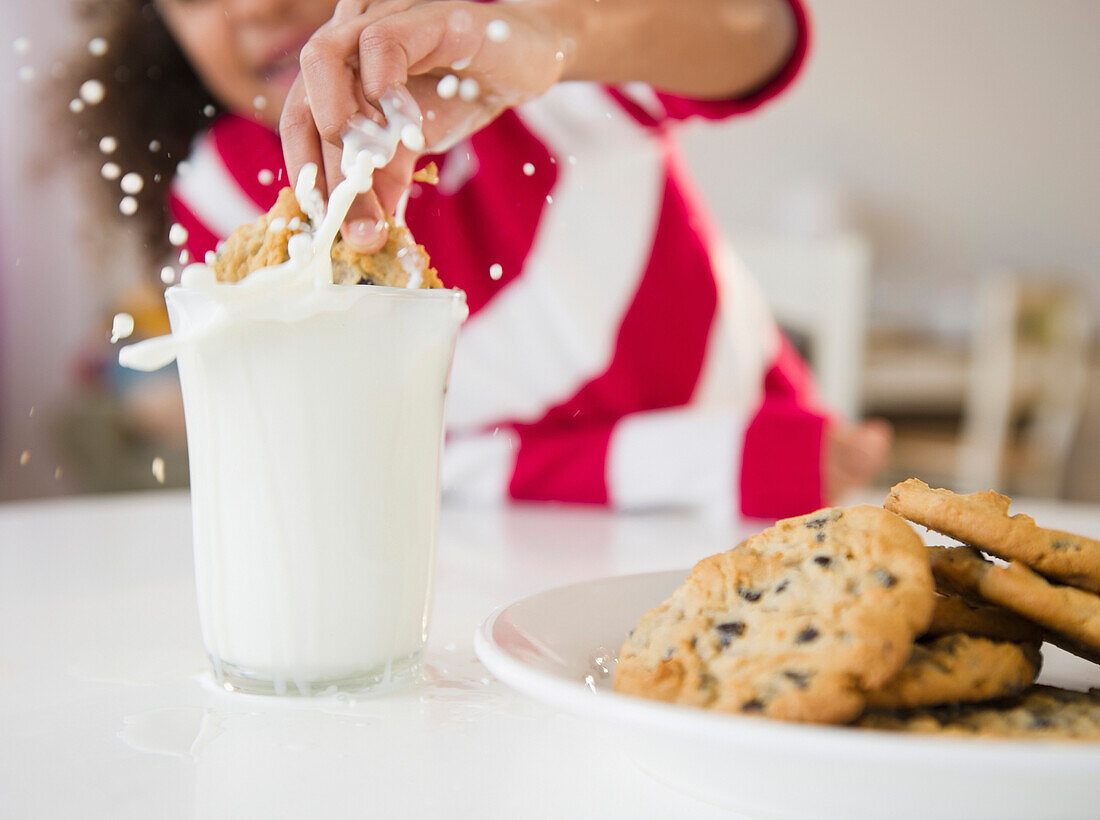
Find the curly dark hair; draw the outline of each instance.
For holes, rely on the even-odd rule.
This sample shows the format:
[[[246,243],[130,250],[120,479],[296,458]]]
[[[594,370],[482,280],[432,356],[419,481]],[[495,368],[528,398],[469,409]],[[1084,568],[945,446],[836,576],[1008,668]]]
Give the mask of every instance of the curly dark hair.
[[[163,22],[153,0],[81,0],[73,5],[84,38],[74,53],[82,55],[67,65],[57,93],[48,99],[54,117],[62,120],[75,138],[74,155],[87,170],[87,184],[103,202],[103,212],[116,214],[119,220],[137,228],[143,251],[150,262],[160,261],[169,250],[167,196],[168,187],[178,165],[189,153],[191,142],[223,108],[205,88]],[[135,172],[143,177],[144,187],[137,196],[138,210],[132,217],[121,214],[118,207],[121,196],[118,179],[108,180],[99,171],[106,161],[117,163],[122,173]],[[69,101],[80,99],[80,86],[89,79],[98,80],[106,91],[103,101],[72,112]],[[107,41],[107,52],[97,56],[84,45],[97,36]],[[117,147],[109,156],[100,151],[100,140],[108,135],[117,141]]]

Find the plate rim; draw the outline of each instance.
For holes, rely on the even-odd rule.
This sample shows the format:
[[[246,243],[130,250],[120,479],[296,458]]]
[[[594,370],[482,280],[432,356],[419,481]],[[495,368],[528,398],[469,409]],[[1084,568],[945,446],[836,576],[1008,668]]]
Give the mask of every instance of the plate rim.
[[[1077,767],[1094,772],[1100,763],[1100,744],[1053,740],[1037,741],[897,733],[874,729],[855,730],[849,726],[787,722],[757,717],[716,713],[687,706],[653,701],[609,691],[593,692],[580,681],[572,681],[536,668],[512,656],[493,640],[494,629],[505,613],[534,599],[554,595],[576,587],[606,585],[627,580],[680,573],[685,578],[691,569],[635,573],[600,577],[544,589],[497,607],[485,617],[474,632],[474,652],[489,672],[515,691],[563,711],[636,729],[643,728],[685,738],[704,738],[722,744],[764,744],[811,754],[823,753],[881,757],[887,753],[900,764],[916,758],[925,763],[933,751],[938,765],[997,765],[1033,769],[1039,751],[1045,764]]]

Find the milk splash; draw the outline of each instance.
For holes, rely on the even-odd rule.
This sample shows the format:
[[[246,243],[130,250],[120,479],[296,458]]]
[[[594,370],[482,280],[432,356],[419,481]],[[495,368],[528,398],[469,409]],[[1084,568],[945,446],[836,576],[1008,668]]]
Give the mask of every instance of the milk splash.
[[[249,320],[297,321],[322,312],[340,310],[346,303],[332,294],[333,276],[331,249],[337,234],[355,198],[371,190],[374,170],[390,163],[400,143],[415,151],[423,150],[422,116],[416,103],[405,87],[395,87],[382,96],[379,102],[386,119],[385,127],[363,117],[354,118],[343,138],[341,169],[345,178],[331,191],[327,206],[316,189],[317,166],[311,163],[304,166],[295,183],[295,197],[313,226],[289,238],[287,262],[258,270],[236,283],[220,283],[208,264],[192,264],[182,271],[179,287],[203,292],[220,306],[205,324],[121,348],[118,360],[123,367],[145,371],[158,370],[174,361],[180,349],[239,322]],[[420,271],[411,271],[407,287],[418,287],[421,281]]]

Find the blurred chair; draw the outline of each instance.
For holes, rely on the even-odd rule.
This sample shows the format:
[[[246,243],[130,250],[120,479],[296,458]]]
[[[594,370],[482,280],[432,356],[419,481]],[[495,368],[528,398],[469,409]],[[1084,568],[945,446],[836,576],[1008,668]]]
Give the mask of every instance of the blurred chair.
[[[1033,280],[1011,271],[985,277],[980,288],[969,381],[959,445],[956,482],[960,490],[968,492],[1002,486],[1010,479],[1014,490],[1027,495],[1060,496],[1068,459],[1082,413],[1087,385],[1090,318],[1085,300],[1071,287],[1054,282]]]
[[[979,284],[971,336],[966,346],[920,342],[874,346],[869,356],[864,399],[870,408],[900,418],[959,418],[952,430],[937,432],[930,420],[923,431],[899,432],[894,452],[895,479],[913,475],[966,492],[997,488],[1029,495],[1053,497],[1061,494],[1073,441],[1083,413],[1088,374],[1089,314],[1084,300],[1069,286],[1024,272],[1002,271],[984,277]]]
[[[736,234],[731,239],[735,252],[760,286],[778,323],[797,339],[805,341],[810,364],[816,374],[822,400],[850,420],[860,418],[871,256],[870,248],[862,237],[854,234],[843,234],[817,239],[784,239],[772,236]]]

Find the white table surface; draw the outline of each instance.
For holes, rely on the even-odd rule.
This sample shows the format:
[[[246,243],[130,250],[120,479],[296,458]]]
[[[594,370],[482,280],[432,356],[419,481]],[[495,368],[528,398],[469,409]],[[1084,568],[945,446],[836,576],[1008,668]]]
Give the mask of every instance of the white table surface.
[[[690,566],[696,559],[731,546],[757,524],[729,526],[681,514],[629,516],[565,507],[521,507],[477,510],[443,507],[431,634],[423,683],[397,694],[306,699],[247,696],[218,690],[209,675],[198,628],[192,572],[188,499],[184,493],[163,492],[0,506],[0,817],[7,818],[326,818],[411,817],[439,818],[730,817],[728,813],[671,790],[633,767],[615,737],[517,694],[490,678],[472,653],[472,632],[491,609],[536,591],[584,579]],[[1045,524],[1092,535],[1100,534],[1100,507],[1019,501],[1013,509],[1029,512]]]

